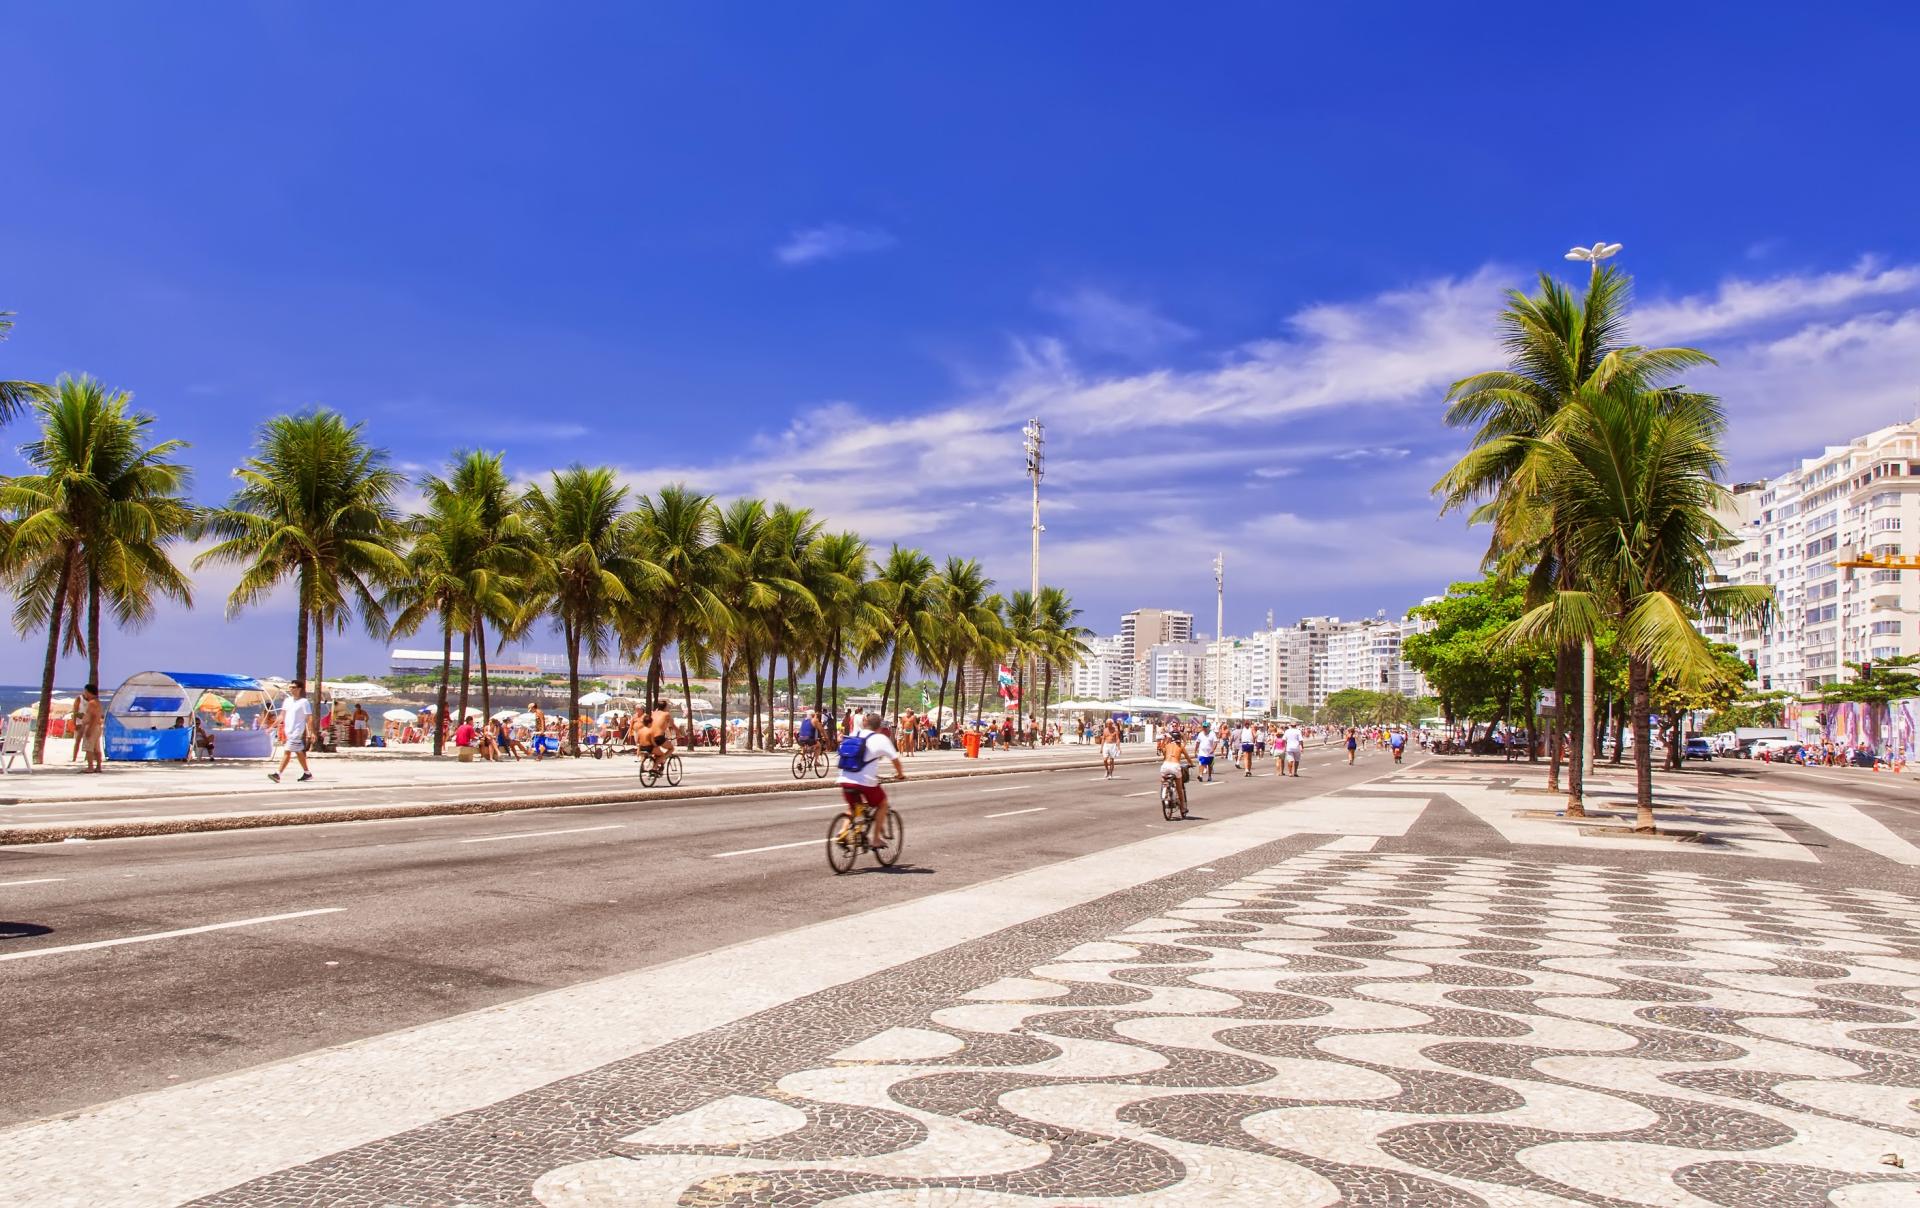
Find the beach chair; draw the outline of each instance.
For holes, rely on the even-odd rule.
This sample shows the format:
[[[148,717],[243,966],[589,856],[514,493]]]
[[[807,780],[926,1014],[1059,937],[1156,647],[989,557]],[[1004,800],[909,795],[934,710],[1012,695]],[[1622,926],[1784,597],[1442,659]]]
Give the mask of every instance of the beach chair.
[[[0,730],[0,774],[9,771],[16,760],[23,764],[24,770],[30,773],[33,769],[32,754],[33,721],[26,718],[8,718]]]

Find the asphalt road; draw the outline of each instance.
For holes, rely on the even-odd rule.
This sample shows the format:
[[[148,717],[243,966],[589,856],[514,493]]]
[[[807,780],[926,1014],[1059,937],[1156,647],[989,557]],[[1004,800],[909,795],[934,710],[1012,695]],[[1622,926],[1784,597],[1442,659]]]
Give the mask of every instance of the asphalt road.
[[[826,794],[784,794],[599,806],[0,849],[0,974],[0,1017],[8,1022],[8,1059],[0,1069],[0,1125],[225,1072],[812,923],[899,902],[1316,794],[1388,771],[1386,754],[1365,751],[1355,769],[1329,748],[1311,751],[1300,779],[1228,777],[1193,789],[1194,820],[1170,824],[1160,818],[1152,766],[1124,766],[1112,783],[1085,769],[903,784],[893,792],[908,824],[905,858],[891,871],[864,859],[855,875],[833,877],[823,861],[824,838],[838,799]]]

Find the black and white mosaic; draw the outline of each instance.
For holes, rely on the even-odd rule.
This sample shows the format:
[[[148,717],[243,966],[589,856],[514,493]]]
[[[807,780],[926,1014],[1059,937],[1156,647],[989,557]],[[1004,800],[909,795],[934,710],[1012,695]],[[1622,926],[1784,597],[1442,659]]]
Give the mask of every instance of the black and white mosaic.
[[[621,1205],[1013,1208],[1037,1205],[1453,1205],[1871,1206],[1920,1204],[1920,902],[1899,894],[1707,875],[1471,857],[1307,851],[958,993],[944,992],[845,1047],[789,1062],[757,1085],[722,1088],[532,1179],[531,1198],[551,1208]]]

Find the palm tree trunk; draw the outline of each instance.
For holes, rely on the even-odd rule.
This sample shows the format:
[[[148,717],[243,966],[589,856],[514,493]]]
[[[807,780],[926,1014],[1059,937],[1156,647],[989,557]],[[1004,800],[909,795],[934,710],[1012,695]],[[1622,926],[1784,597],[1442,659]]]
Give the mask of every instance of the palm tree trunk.
[[[719,652],[719,712],[720,722],[719,751],[723,756],[726,752],[728,733],[728,687],[730,664],[728,654],[724,649]]]
[[[787,656],[788,679],[787,686],[787,699],[789,715],[790,736],[796,732],[797,726],[794,716],[796,702],[797,680],[793,653],[789,649]]]
[[[65,601],[75,567],[73,552],[69,550],[62,567],[57,590],[50,604],[48,644],[44,661],[38,715],[37,730],[34,740],[33,762],[37,765],[43,763],[58,657],[59,641]]]
[[[756,748],[759,731],[760,701],[759,678],[756,655],[750,643],[744,643],[742,649],[743,661],[749,682],[749,706],[750,712],[745,737],[746,748],[750,751]]]
[[[680,666],[687,721],[690,736],[693,728],[693,716],[689,666],[685,646],[677,646],[676,651]]]
[[[97,686],[99,682],[100,644],[100,585],[96,574],[89,569],[88,582],[87,646],[89,665],[87,682]]]
[[[321,723],[325,700],[324,667],[324,625],[317,615],[313,627],[315,678],[314,693],[314,704],[309,714],[310,722],[310,746],[316,749],[323,749]]]
[[[1583,698],[1571,702],[1568,718],[1574,737],[1567,752],[1568,798],[1563,816],[1570,818],[1585,818],[1584,801],[1585,773],[1588,760],[1587,752],[1588,742],[1584,731],[1585,703]],[[1576,698],[1583,691],[1583,687],[1570,685]]]
[[[777,675],[779,654],[777,643],[769,649],[766,682],[766,705],[765,712],[769,715],[766,729],[763,735],[763,746],[770,751],[773,747],[774,728],[771,716],[778,702],[778,680]]]
[[[459,721],[465,721],[470,699],[471,629],[463,629],[461,635],[462,667],[459,690]]]
[[[1623,759],[1623,738],[1627,725],[1627,712],[1616,707],[1614,719],[1613,750],[1610,761],[1613,766],[1619,766]]]
[[[308,612],[303,605],[296,609],[297,630],[295,672],[294,681],[305,687],[307,682],[308,636],[307,630]]]
[[[568,710],[565,722],[567,738],[567,753],[575,758],[579,756],[578,700],[579,696],[579,638],[577,628],[570,622],[563,627],[567,650],[569,691]]]
[[[1570,657],[1567,649],[1561,648],[1555,654],[1555,710],[1549,736],[1549,772],[1547,789],[1557,791],[1560,787],[1560,772],[1563,755],[1563,738],[1569,703]]]
[[[1655,829],[1652,801],[1653,770],[1650,743],[1650,669],[1646,660],[1638,655],[1629,658],[1630,689],[1633,713],[1632,722],[1635,747],[1636,783],[1636,830],[1650,832]]]
[[[1044,663],[1045,675],[1045,683],[1043,688],[1041,710],[1041,733],[1043,741],[1050,714],[1050,701],[1053,667],[1050,661]]]
[[[443,662],[438,688],[432,746],[435,757],[444,752],[445,726],[450,678],[452,643],[452,622],[450,616],[443,614]]]
[[[829,720],[833,727],[832,733],[837,736],[839,731],[838,722],[840,697],[838,683],[842,656],[841,631],[836,628],[832,645],[832,663],[831,686],[832,707]]]
[[[824,719],[823,702],[826,672],[826,657],[824,653],[816,660],[814,668],[815,676],[813,703],[813,711]]]
[[[476,620],[476,645],[479,657],[481,706],[484,722],[490,723],[492,718],[484,620]]]
[[[934,712],[934,717],[937,731],[944,733],[945,729],[943,717],[950,664],[948,659],[941,657],[939,689]]]
[[[662,657],[660,641],[656,638],[650,645],[651,649],[648,665],[645,694],[644,707],[650,710],[656,701],[660,699],[659,686],[662,675]]]
[[[984,705],[988,678],[996,670],[983,663],[981,667],[982,675],[979,694],[976,704],[976,717],[984,715]]]

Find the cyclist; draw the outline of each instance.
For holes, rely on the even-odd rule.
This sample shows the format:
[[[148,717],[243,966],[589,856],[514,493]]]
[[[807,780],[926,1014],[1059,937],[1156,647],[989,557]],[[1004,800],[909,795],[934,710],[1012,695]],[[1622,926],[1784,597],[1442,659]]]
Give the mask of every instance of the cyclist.
[[[821,737],[817,710],[810,710],[806,716],[800,721],[797,732],[797,739],[801,750],[813,757],[819,757]]]
[[[651,760],[656,770],[664,767],[666,759],[674,751],[674,729],[672,715],[664,701],[656,701],[650,710],[636,716],[634,735],[637,757],[643,760]]]
[[[1163,760],[1161,767],[1161,779],[1164,784],[1170,777],[1175,786],[1181,813],[1184,817],[1187,810],[1187,799],[1185,787],[1186,769],[1191,761],[1178,734],[1177,728],[1170,728],[1166,737],[1160,742],[1159,747]]]
[[[884,719],[876,712],[866,714],[841,741],[838,752],[839,774],[837,783],[850,810],[861,805],[873,807],[873,819],[869,829],[869,847],[877,850],[886,847],[884,836],[889,807],[886,794],[880,787],[880,774],[876,767],[883,760],[891,760],[896,781],[906,779],[899,751],[881,728]]]
[[[1100,734],[1101,754],[1106,779],[1113,779],[1117,759],[1120,752],[1119,745],[1120,741],[1119,728],[1116,722],[1109,718],[1104,725]]]
[[[1390,739],[1393,760],[1396,764],[1402,762],[1407,739],[1404,731],[1395,730]]]

